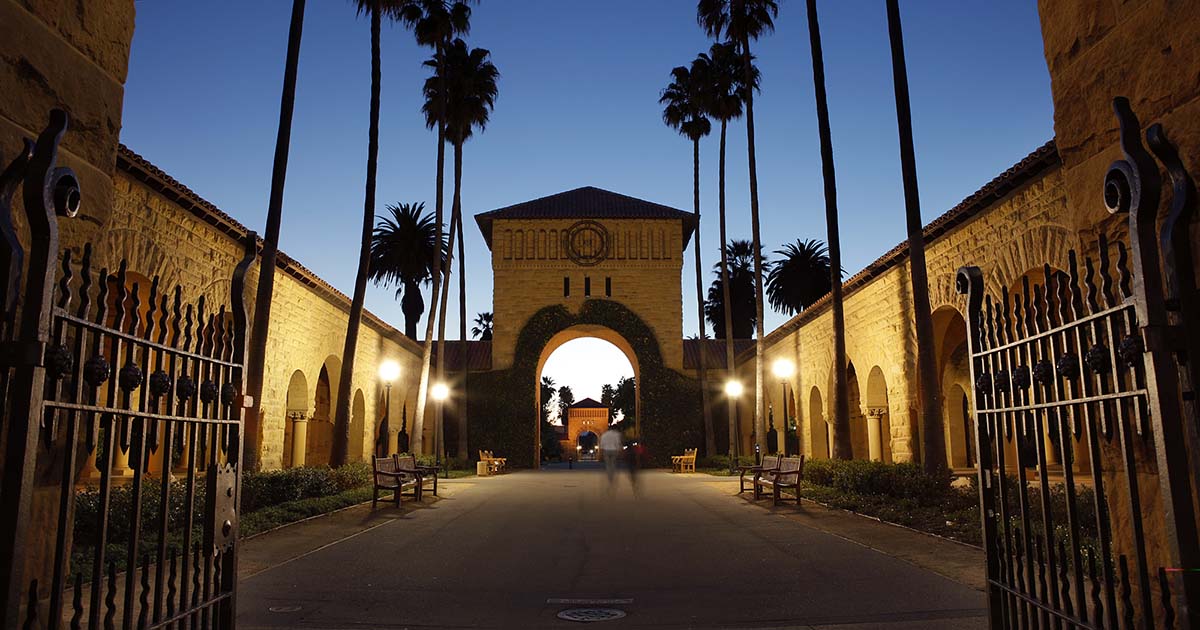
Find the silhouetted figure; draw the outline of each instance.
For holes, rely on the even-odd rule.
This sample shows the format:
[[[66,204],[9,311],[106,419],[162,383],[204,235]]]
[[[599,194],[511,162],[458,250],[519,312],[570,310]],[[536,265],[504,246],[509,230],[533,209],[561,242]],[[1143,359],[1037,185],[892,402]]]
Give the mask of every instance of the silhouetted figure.
[[[623,446],[621,433],[611,425],[600,438],[600,448],[604,463],[607,477],[610,487],[614,484],[617,463],[618,459],[621,455]]]

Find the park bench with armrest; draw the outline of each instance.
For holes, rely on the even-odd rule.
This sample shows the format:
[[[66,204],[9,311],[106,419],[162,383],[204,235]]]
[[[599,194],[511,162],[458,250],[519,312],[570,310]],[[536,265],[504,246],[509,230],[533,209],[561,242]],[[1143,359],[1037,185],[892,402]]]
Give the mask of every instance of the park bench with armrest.
[[[494,456],[492,451],[488,450],[479,450],[480,461],[486,462],[490,474],[495,474],[501,472],[506,466],[506,458]]]
[[[672,472],[686,473],[689,472],[695,473],[696,469],[696,459],[698,449],[685,449],[684,454],[680,455],[672,456]]]
[[[749,489],[745,487],[745,481],[747,474],[751,474],[751,490],[754,486],[754,483],[760,473],[764,470],[772,470],[777,467],[780,457],[772,455],[763,456],[761,463],[756,465],[742,465],[738,466],[739,474],[739,495]]]
[[[399,471],[411,474],[417,481],[414,491],[415,499],[421,500],[425,487],[431,483],[432,494],[437,497],[438,479],[438,468],[434,466],[421,465],[417,463],[415,456],[411,455],[397,455]]]
[[[773,506],[787,498],[782,494],[783,490],[790,490],[794,492],[794,499],[798,506],[801,500],[800,482],[802,477],[804,460],[804,456],[799,457],[784,457],[779,459],[776,467],[769,470],[765,469],[756,474],[754,481],[754,499],[758,500],[760,496],[760,489],[765,490],[769,488],[772,496]]]
[[[380,490],[392,490],[396,505],[400,507],[403,490],[411,488],[419,488],[419,480],[410,473],[400,470],[398,456],[373,457],[373,489],[372,510],[376,507],[379,496]]]

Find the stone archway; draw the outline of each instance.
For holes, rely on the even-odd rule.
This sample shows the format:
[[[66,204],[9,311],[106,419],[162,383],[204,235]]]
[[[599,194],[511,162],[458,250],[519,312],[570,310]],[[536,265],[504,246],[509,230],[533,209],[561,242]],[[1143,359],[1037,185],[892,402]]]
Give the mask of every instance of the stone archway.
[[[308,423],[312,409],[309,397],[309,388],[307,379],[301,370],[296,370],[290,378],[286,396],[282,464],[284,468],[303,466],[305,462]]]
[[[333,356],[329,356],[321,367],[314,392],[314,408],[311,419],[308,423],[305,464],[311,466],[328,465],[331,460],[333,436],[333,403],[336,399],[337,393],[336,375],[340,373],[341,361]]]
[[[875,365],[870,372],[868,377],[866,403],[867,425],[869,456],[872,460],[888,462],[892,461],[892,453],[889,405],[886,380],[880,367]]]
[[[809,395],[808,416],[809,442],[811,446],[811,459],[828,459],[832,456],[830,450],[831,438],[831,431],[828,423],[824,416],[824,408],[820,391],[815,385],[811,390]]]
[[[354,392],[350,425],[350,432],[348,462],[362,461],[364,457],[364,449],[366,441],[366,406],[364,392],[360,388]]]

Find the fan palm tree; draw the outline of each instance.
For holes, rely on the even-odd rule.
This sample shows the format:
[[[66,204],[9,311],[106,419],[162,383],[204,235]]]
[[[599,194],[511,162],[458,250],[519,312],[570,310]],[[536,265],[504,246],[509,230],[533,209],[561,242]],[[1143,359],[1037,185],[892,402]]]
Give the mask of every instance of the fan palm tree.
[[[472,336],[484,341],[488,341],[492,340],[493,334],[493,312],[480,312],[476,317],[474,321],[474,325],[471,330]]]
[[[755,325],[754,276],[755,263],[752,256],[752,242],[744,240],[734,240],[725,247],[722,257],[728,262],[724,265],[718,264],[714,266],[715,279],[709,289],[706,316],[714,330],[714,336],[718,339],[725,339],[730,346],[734,339],[748,339],[752,337]],[[728,291],[724,283],[728,277]],[[725,333],[731,330],[732,335]]]
[[[772,264],[767,280],[767,299],[774,309],[790,316],[810,306],[829,292],[831,288],[830,264],[827,245],[816,239],[798,240],[794,243],[789,243],[775,253],[781,257]]]
[[[374,283],[385,287],[396,285],[405,319],[405,335],[415,340],[418,321],[426,308],[420,286],[432,282],[435,259],[439,250],[443,265],[446,255],[446,242],[443,236],[440,248],[437,244],[438,232],[432,213],[424,213],[424,202],[394,204],[386,207],[391,216],[381,218],[375,228],[371,248],[370,278]]]
[[[815,0],[807,0],[807,10],[818,126],[822,164],[828,240],[834,341],[833,390],[834,403],[833,424],[833,457],[841,459],[850,459],[852,455],[849,418],[848,360],[846,350],[843,295],[842,289],[836,182],[824,76],[823,55]]]
[[[441,59],[445,49],[456,36],[469,34],[471,11],[468,0],[406,0],[399,17],[413,32],[418,45],[434,49],[434,59]],[[423,346],[422,361],[414,419],[414,431],[412,449],[414,453],[422,453],[425,410],[427,403],[435,317],[438,310],[438,296],[443,280],[441,260],[436,260],[433,272],[432,291],[434,301],[427,322]],[[444,224],[444,196],[445,128],[443,122],[438,122],[437,127],[435,215],[439,234]]]
[[[693,146],[693,180],[694,214],[696,221],[694,240],[697,310],[700,350],[698,369],[705,437],[706,454],[715,456],[716,450],[706,371],[706,334],[700,235],[700,140],[711,133],[711,124],[703,104],[707,69],[706,58],[698,57],[689,67],[681,66],[671,70],[672,81],[662,92],[659,101],[664,107],[663,121],[689,139]]]
[[[742,57],[744,85],[755,85],[755,81],[750,42],[774,30],[773,20],[778,14],[777,0],[699,0],[697,7],[698,22],[710,36],[719,40],[724,37],[738,44]],[[759,257],[755,257],[756,355],[755,411],[754,415],[756,443],[765,453],[764,383],[765,347],[764,343],[763,310],[764,299],[763,282],[764,271]],[[753,108],[753,90],[744,90],[745,104],[750,194],[752,239],[756,252],[761,245]]]
[[[473,135],[476,128],[481,131],[485,129],[498,94],[497,81],[500,73],[490,59],[490,51],[480,48],[471,48],[461,39],[456,39],[444,49],[442,55],[424,63],[435,73],[426,80],[424,87],[425,103],[422,108],[428,126],[444,128],[445,139],[454,147],[454,189],[452,203],[452,226],[457,226],[457,234],[451,234],[450,241],[452,245],[457,235],[459,272],[460,340],[465,341],[467,337],[467,327],[461,199],[462,159],[463,145]],[[445,380],[445,364],[439,357],[444,357],[445,310],[449,289],[448,284],[443,290],[439,317],[438,348],[438,380]],[[467,453],[467,414],[465,403],[459,411],[458,453]],[[462,367],[464,388],[467,376],[467,364],[464,359]],[[447,283],[451,274],[447,267],[445,277]]]
[[[724,331],[734,329],[732,311],[724,306],[734,304],[729,291],[730,286],[726,253],[728,241],[727,236],[725,180],[726,166],[726,139],[728,122],[741,117],[747,90],[740,57],[734,43],[717,43],[712,45],[708,54],[701,53],[698,58],[706,69],[704,73],[705,85],[704,103],[708,114],[720,123],[719,164],[719,227],[721,246],[720,275],[720,295],[717,303],[722,308],[713,312],[724,315],[719,325],[706,310],[715,332],[719,329],[722,334],[713,336],[725,339],[727,379],[734,379],[734,348],[732,335],[726,335]],[[729,452],[734,453],[736,449],[735,401],[729,398],[727,413],[730,425],[729,436],[730,441]],[[757,69],[752,67],[753,90],[758,88],[759,76]],[[708,310],[714,303],[710,292]]]
[[[265,363],[266,346],[268,338],[283,197],[297,80],[299,52],[302,35],[305,0],[294,0],[285,65],[278,130],[266,224],[261,255],[253,321],[248,350],[247,373],[247,392],[254,406],[248,414],[243,453],[246,467],[251,470],[258,470],[260,436],[263,425],[260,415]]]
[[[349,454],[350,432],[350,405],[357,344],[370,268],[370,254],[375,215],[375,200],[378,151],[381,75],[381,60],[380,47],[382,18],[397,19],[409,0],[351,0],[360,14],[369,13],[371,37],[371,86],[369,118],[367,167],[363,219],[357,275],[348,318],[334,418],[334,431],[330,462],[334,467],[346,464]]]

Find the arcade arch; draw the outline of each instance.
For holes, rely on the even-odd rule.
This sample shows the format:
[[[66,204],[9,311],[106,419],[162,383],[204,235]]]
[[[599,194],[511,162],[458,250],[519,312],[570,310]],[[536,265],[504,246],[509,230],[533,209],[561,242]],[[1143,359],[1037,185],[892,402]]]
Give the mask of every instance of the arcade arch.
[[[305,462],[308,422],[311,412],[311,404],[307,379],[301,370],[295,370],[290,378],[285,401],[284,447],[282,457],[284,468],[303,466]]]
[[[819,389],[815,386],[811,389],[809,397],[808,416],[809,441],[811,445],[811,459],[828,459],[832,457],[831,448],[831,428],[825,418],[822,397]]]
[[[868,374],[866,409],[866,423],[868,442],[868,455],[871,460],[892,462],[892,455],[890,413],[886,380],[880,367],[875,365]]]

